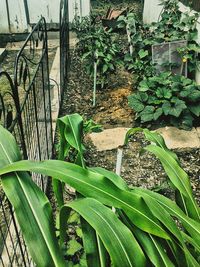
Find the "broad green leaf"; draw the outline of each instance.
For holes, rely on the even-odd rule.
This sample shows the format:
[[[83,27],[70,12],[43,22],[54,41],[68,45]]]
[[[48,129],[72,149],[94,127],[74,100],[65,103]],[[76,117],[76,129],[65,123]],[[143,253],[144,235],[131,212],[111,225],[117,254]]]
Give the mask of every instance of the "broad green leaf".
[[[58,127],[60,135],[59,146],[59,152],[58,159],[60,160],[64,160],[68,155],[69,151],[71,147],[75,148],[78,152],[77,160],[80,160],[81,163],[84,167],[84,161],[83,156],[81,139],[83,130],[83,121],[82,117],[78,114],[73,114],[71,115],[67,115],[58,119],[57,122]],[[62,183],[55,178],[53,180],[53,189],[60,208],[64,204],[63,193],[63,187]]]
[[[157,97],[160,98],[170,99],[172,96],[172,95],[171,91],[167,88],[163,87],[159,87],[155,92]]]
[[[155,108],[152,106],[147,106],[141,111],[143,112],[140,112],[141,121],[142,123],[146,122],[151,121],[154,119],[154,114]]]
[[[148,99],[148,97],[147,93],[143,92],[138,92],[138,93],[128,96],[128,102],[130,107],[133,108],[136,112],[140,112],[141,111],[145,108],[145,104]]]
[[[189,110],[195,115],[198,117],[200,116],[200,103],[193,103],[195,104],[188,105]]]
[[[141,49],[138,54],[139,54],[140,59],[141,59],[145,57],[149,54],[148,51],[149,50],[145,50]]]
[[[59,248],[55,233],[52,211],[50,204],[47,198],[38,186],[35,184],[27,173],[21,172],[19,173],[12,173],[1,176],[3,190],[14,208],[16,216],[24,237],[33,260],[37,266],[55,266],[59,267],[66,265]],[[6,165],[15,161],[20,160],[20,152],[12,135],[1,126],[0,127],[0,167]]]
[[[181,121],[182,125],[186,128],[185,129],[189,130],[187,129],[191,130],[193,126],[193,122],[194,120],[192,112],[191,113],[188,106],[188,109],[183,112],[182,117],[182,123]]]
[[[61,118],[58,121],[60,132],[64,137],[65,139],[65,143],[70,144],[71,147],[75,148],[78,152],[76,163],[84,168],[85,166],[83,155],[83,147],[82,143],[83,127],[83,121],[82,117],[78,114],[71,114],[73,115],[68,115]],[[86,221],[82,220],[82,228],[84,244],[86,255],[88,266],[88,267],[92,267],[95,261],[96,261],[96,266],[99,261],[99,257],[98,252],[102,254],[104,254],[103,249],[103,247],[98,247],[97,241],[96,238],[96,234],[93,229],[91,229],[90,225],[88,225]],[[93,241],[93,249],[92,252],[90,246],[92,245],[87,242]],[[95,243],[96,245],[95,247],[94,245]],[[102,248],[102,253],[101,251]]]
[[[190,182],[188,177],[184,170],[181,168],[177,162],[167,151],[163,150],[159,147],[153,146],[154,145],[149,145],[144,149],[151,152],[157,156],[161,162],[166,172],[166,173],[171,181],[180,192],[186,197],[187,201],[186,205],[188,205],[187,210],[191,217],[191,218],[200,220],[200,216],[197,204],[192,194],[192,190]]]
[[[70,207],[79,212],[82,217],[89,222],[96,231],[100,237],[104,245],[110,254],[113,265],[121,267],[122,266],[126,267],[131,266],[145,266],[146,259],[141,249],[136,240],[129,229],[118,219],[116,214],[112,212],[112,210],[104,206],[99,202],[94,199],[88,198],[83,199],[75,201],[69,204]]]
[[[106,64],[103,65],[103,69],[102,72],[103,70],[103,75],[108,69],[108,65]]]
[[[188,96],[188,100],[194,102],[200,101],[200,90],[193,90]]]
[[[43,174],[48,176],[55,177],[75,188],[78,192],[87,197],[91,197],[96,199],[106,205],[111,207],[122,208],[126,213],[130,219],[139,228],[145,231],[163,238],[170,238],[167,234],[162,228],[159,223],[155,218],[147,207],[142,198],[134,196],[129,192],[122,190],[115,185],[107,178],[97,173],[91,172],[71,163],[56,160],[51,160],[47,161],[40,162],[26,161],[20,161],[5,167],[0,170],[0,175],[10,172],[15,171],[29,171]]]
[[[144,80],[140,82],[139,87],[139,91],[144,92],[148,91],[149,90],[149,86],[147,80]]]
[[[168,114],[176,117],[179,117],[183,110],[187,109],[187,106],[186,106],[184,101],[182,100],[176,99],[172,105],[171,103],[171,109],[170,109]],[[172,100],[173,102],[173,99]]]
[[[160,117],[163,113],[163,112],[162,108],[159,108],[155,110],[154,115],[154,119],[155,121],[159,119],[157,118],[161,118]]]
[[[151,104],[155,106],[159,106],[164,103],[165,103],[166,100],[160,99],[159,100],[156,96],[150,95],[148,99],[148,102],[146,103]]]
[[[162,109],[163,109],[165,115],[171,115],[177,117],[179,117],[183,110],[184,110],[188,107],[185,104],[185,102],[181,100],[177,99],[177,100],[173,102],[175,103],[169,103],[171,102],[167,101],[162,105]]]

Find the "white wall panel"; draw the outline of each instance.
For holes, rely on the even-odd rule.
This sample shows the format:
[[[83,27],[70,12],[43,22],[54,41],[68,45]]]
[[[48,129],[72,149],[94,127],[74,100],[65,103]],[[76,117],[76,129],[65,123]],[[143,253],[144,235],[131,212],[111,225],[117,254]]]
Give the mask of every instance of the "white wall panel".
[[[26,17],[25,7],[24,4],[24,0],[8,0],[8,6],[10,18],[10,25],[8,24],[8,20],[6,4],[6,0],[0,0],[0,33],[22,33],[26,31],[28,27]],[[30,23],[37,23],[41,16],[45,17],[47,23],[59,23],[59,12],[60,0],[27,0],[28,9],[29,13]],[[69,0],[69,18],[71,23],[74,18],[75,14],[81,17],[90,15],[90,0]]]
[[[22,33],[27,30],[27,26],[26,17],[25,13],[24,4],[23,0],[8,0],[8,9],[9,11],[7,11],[6,5],[6,1],[4,0],[0,0],[0,33],[10,33],[8,32],[15,33]],[[9,12],[10,21],[10,25],[9,26],[8,19],[8,12]]]

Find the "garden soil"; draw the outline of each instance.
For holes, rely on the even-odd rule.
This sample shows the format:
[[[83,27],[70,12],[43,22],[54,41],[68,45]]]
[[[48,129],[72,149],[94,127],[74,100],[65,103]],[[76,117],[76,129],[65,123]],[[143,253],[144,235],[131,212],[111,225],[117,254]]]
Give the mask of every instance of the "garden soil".
[[[96,107],[92,107],[92,80],[85,72],[82,64],[78,55],[73,50],[71,61],[71,70],[69,76],[69,80],[68,87],[65,91],[60,116],[63,116],[67,114],[78,113],[86,119],[92,119],[97,123],[101,124],[104,129],[119,127],[134,127],[134,112],[129,108],[127,98],[134,90],[131,85],[132,83],[130,75],[128,73],[119,70],[118,73],[112,76],[107,87],[97,92],[97,102]],[[141,149],[145,147],[148,143],[144,139],[141,133],[133,137],[127,146],[123,148],[123,154],[121,175],[130,186],[140,186],[155,190],[173,198],[173,191],[170,187],[165,173],[159,161],[151,154],[147,152],[141,154]],[[175,150],[180,160],[181,165],[188,174],[191,180],[195,195],[200,204],[200,149],[189,149]],[[99,166],[114,171],[116,167],[117,149],[102,151],[98,151],[89,138],[85,137],[85,143],[87,150],[85,157],[88,167]]]

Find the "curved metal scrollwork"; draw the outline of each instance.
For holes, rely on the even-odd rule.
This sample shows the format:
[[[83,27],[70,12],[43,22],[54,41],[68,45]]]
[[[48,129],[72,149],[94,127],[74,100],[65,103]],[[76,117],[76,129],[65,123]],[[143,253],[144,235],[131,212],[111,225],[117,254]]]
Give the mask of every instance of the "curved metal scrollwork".
[[[27,38],[23,46],[16,57],[14,73],[14,82],[7,72],[0,72],[0,124],[7,128],[14,136],[21,150],[24,159],[41,160],[47,159],[52,157],[53,148],[52,129],[51,106],[51,101],[49,81],[48,54],[48,49],[46,27],[45,19],[41,18],[39,22],[34,26],[32,31]],[[5,220],[6,232],[4,239],[3,237],[5,247],[7,250],[7,233],[9,233],[9,247],[10,251],[6,250],[6,254],[0,250],[0,261],[4,266],[13,265],[14,261],[7,263],[7,258],[12,260],[16,257],[17,265],[21,266],[21,260],[24,262],[23,266],[32,266],[17,227],[13,213],[12,207],[10,207],[10,214],[8,223],[6,215],[2,218]],[[47,178],[37,174],[32,174],[33,179],[43,190],[47,190]],[[5,210],[3,200],[4,196],[0,195],[0,216],[1,210]],[[3,233],[0,224],[0,236]],[[10,247],[12,242],[13,248]],[[15,229],[15,235],[14,233],[13,229]]]
[[[47,38],[46,23],[44,18],[41,18],[37,24],[33,27],[32,31],[28,36],[24,44],[17,55],[15,62],[14,81],[14,88],[16,88],[18,97],[17,104],[20,122],[21,122],[21,130],[27,154],[25,158],[39,160],[50,158],[52,154],[53,148],[52,128],[51,107],[51,102],[49,78],[48,51],[48,43]],[[40,176],[33,176],[33,178],[42,188],[44,190],[46,186]]]
[[[4,127],[11,131],[14,127],[16,122],[17,117],[16,104],[15,100],[16,102],[15,96],[16,98],[14,86],[11,78],[7,72],[0,72],[0,124]]]
[[[28,36],[24,44],[21,49],[17,55],[15,63],[14,83],[18,90],[19,90],[23,89],[24,92],[28,92],[32,83],[35,78],[35,74],[38,70],[39,67],[44,60],[45,57],[48,66],[48,47],[47,42],[46,23],[44,18],[42,17],[36,25],[34,26],[32,31]],[[22,92],[20,95],[21,96]]]

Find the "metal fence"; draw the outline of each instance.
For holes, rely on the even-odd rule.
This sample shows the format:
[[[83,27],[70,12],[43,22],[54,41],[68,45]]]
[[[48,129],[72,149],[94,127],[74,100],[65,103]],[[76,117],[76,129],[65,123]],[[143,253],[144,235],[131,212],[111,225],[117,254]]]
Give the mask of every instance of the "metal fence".
[[[31,266],[31,260],[28,255],[26,247],[22,238],[21,239],[20,231],[17,226],[17,224],[12,207],[9,202],[5,195],[0,185],[0,266]],[[0,82],[4,81],[3,82],[4,86],[6,86],[6,90],[0,94],[0,120],[2,125],[12,132],[16,139],[22,151],[24,150],[23,139],[22,140],[21,127],[19,117],[17,112],[18,106],[17,108],[16,101],[17,91],[9,75],[5,72],[0,72]]]
[[[51,100],[49,80],[48,51],[46,25],[45,19],[41,18],[27,38],[23,46],[19,52],[16,58],[14,70],[14,82],[6,72],[0,73],[0,79],[5,89],[2,90],[0,96],[0,118],[1,124],[13,133],[19,145],[25,159],[41,160],[51,158],[53,149],[51,109]],[[25,244],[18,228],[14,213],[12,208],[0,186],[0,266],[33,266],[30,258],[27,252]],[[45,191],[47,187],[47,179],[39,175],[31,175],[36,183]]]
[[[60,5],[60,99],[62,99],[63,91],[67,89],[67,83],[69,67],[70,62],[69,47],[69,15],[68,4],[68,0],[61,0]]]
[[[14,77],[14,86],[17,91],[16,104],[19,108],[18,112],[19,116],[18,119],[21,126],[21,132],[23,143],[23,153],[25,158],[36,160],[41,160],[51,158],[53,149],[52,123],[51,114],[51,102],[49,76],[48,53],[46,23],[44,18],[41,18],[39,22],[35,26],[16,57]],[[33,177],[44,192],[46,188],[46,179],[38,175]]]

